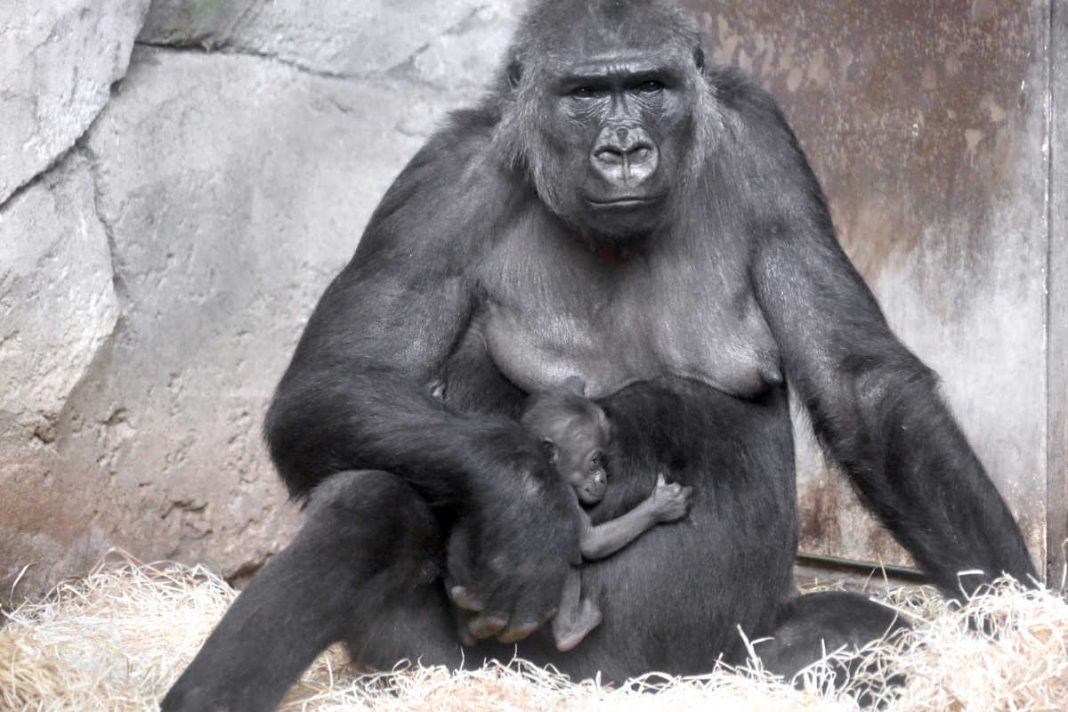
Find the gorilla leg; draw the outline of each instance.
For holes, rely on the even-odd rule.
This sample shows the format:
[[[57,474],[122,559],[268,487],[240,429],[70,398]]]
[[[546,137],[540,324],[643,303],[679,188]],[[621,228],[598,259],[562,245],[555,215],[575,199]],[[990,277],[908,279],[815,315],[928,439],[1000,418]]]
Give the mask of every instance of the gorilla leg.
[[[261,571],[235,601],[194,660],[163,700],[162,710],[272,710],[319,653],[335,641],[348,641],[361,664],[389,666],[406,657],[419,658],[429,664],[458,662],[460,653],[439,580],[441,543],[440,527],[424,502],[405,482],[385,472],[365,471],[334,474],[313,493],[304,526],[293,542]]]
[[[878,604],[859,594],[846,592],[827,592],[802,595],[785,604],[778,616],[774,628],[768,635],[774,639],[757,644],[757,651],[766,669],[789,680],[801,670],[822,657],[839,649],[858,650],[871,642],[910,627],[891,609]],[[852,661],[848,667],[835,663],[835,681],[837,685],[844,684],[846,677],[856,672],[859,661]],[[861,690],[858,700],[862,705],[870,701],[870,691]],[[890,679],[887,684],[901,683],[900,679]]]

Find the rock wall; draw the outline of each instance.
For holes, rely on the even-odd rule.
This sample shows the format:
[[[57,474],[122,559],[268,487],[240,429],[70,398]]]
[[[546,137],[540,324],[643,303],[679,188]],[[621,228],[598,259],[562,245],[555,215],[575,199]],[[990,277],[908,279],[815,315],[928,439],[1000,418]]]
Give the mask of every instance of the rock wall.
[[[364,224],[391,180],[447,111],[475,98],[489,79],[509,37],[519,3],[454,0],[315,2],[308,0],[156,0],[63,0],[42,11],[26,0],[1,8],[0,58],[0,323],[0,601],[37,594],[63,576],[82,573],[109,547],[119,546],[144,559],[171,558],[201,562],[240,580],[291,537],[299,518],[269,463],[259,434],[266,405],[317,297],[355,249]]]

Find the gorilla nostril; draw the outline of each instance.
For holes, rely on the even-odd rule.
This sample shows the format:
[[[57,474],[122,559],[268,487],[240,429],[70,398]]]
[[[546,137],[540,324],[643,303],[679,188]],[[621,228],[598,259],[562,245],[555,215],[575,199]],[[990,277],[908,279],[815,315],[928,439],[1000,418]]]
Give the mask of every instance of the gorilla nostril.
[[[600,162],[612,165],[618,165],[624,163],[624,153],[615,147],[611,146],[604,146],[597,149],[594,153],[594,157]]]
[[[630,160],[635,163],[639,163],[647,161],[651,159],[653,151],[651,147],[646,145],[642,145],[633,149],[629,152]]]
[[[624,128],[618,128],[616,132],[616,136],[621,143],[625,142],[628,136],[628,129]]]

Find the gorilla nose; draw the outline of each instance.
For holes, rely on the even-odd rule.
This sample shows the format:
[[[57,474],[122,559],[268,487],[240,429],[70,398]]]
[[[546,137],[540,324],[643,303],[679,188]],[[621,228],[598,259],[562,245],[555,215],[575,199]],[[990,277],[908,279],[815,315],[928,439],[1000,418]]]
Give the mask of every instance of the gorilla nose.
[[[586,492],[590,500],[595,501],[599,501],[605,494],[607,487],[607,482],[604,474],[598,474],[593,477],[592,481],[587,483]]]
[[[658,165],[658,152],[655,145],[645,130],[639,127],[624,127],[616,126],[604,128],[600,133],[591,154],[591,164],[599,176],[614,186],[637,186],[655,173]]]

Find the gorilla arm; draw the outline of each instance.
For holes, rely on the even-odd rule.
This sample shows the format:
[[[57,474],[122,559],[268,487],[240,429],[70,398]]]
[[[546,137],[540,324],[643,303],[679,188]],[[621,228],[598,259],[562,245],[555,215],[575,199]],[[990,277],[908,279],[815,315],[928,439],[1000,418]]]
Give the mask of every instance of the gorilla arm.
[[[768,196],[749,217],[749,238],[754,242],[750,275],[758,300],[779,347],[788,380],[811,414],[816,433],[827,451],[841,464],[879,518],[942,590],[955,595],[1006,572],[1025,582],[1035,573],[1018,526],[939,394],[936,375],[893,336],[875,299],[839,245],[820,188],[786,123],[767,99],[762,107],[758,101],[749,106],[748,144],[761,155],[751,163],[761,174],[750,178]],[[979,569],[983,575],[958,577],[958,572]]]
[[[828,231],[821,235],[773,235],[763,248],[755,266],[754,281],[768,321],[782,351],[787,376],[811,414],[816,433],[830,454],[845,468],[875,513],[942,589],[955,595],[962,585],[969,589],[1004,572],[1024,581],[1035,573],[1016,523],[939,395],[936,376],[892,335],[873,298]],[[958,571],[982,569],[984,576],[957,578]]]
[[[596,560],[608,557],[627,546],[648,530],[657,525],[678,520],[687,515],[692,488],[675,483],[668,484],[662,474],[658,474],[657,481],[653,491],[648,497],[631,510],[616,518],[594,526],[585,511],[579,508],[581,520],[580,546],[582,557],[586,560]]]
[[[351,263],[334,279],[315,309],[272,403],[265,428],[272,457],[293,496],[303,496],[332,473],[352,469],[383,469],[403,478],[433,505],[449,507],[472,524],[478,556],[464,571],[450,571],[498,626],[524,629],[544,619],[555,607],[571,555],[577,551],[577,528],[570,509],[571,492],[550,470],[535,441],[514,421],[504,418],[451,412],[429,394],[429,383],[470,319],[476,292],[467,273],[516,206],[514,192],[501,172],[489,164],[476,129],[457,125],[439,132],[402,172],[376,210]]]

